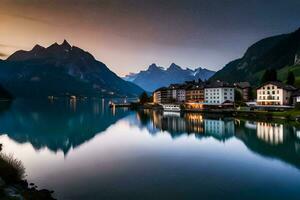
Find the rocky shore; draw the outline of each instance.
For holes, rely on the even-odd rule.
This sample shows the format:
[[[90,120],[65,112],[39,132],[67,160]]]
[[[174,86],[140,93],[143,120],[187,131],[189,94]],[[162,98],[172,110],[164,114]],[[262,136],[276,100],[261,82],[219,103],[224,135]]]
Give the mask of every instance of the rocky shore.
[[[54,200],[53,196],[52,198],[53,191],[51,191],[44,189],[39,190],[37,186],[33,183],[29,183],[24,179],[25,169],[21,161],[15,159],[12,155],[8,155],[1,152],[2,148],[2,144],[0,144],[0,200]]]
[[[11,200],[9,199],[16,200],[54,200],[53,196],[52,198],[53,191],[51,191],[44,189],[38,190],[36,185],[32,184],[28,184],[27,180],[22,180],[18,182],[20,183],[6,184],[6,183],[1,177],[0,179],[0,189],[1,187],[0,195],[0,199],[6,199]]]

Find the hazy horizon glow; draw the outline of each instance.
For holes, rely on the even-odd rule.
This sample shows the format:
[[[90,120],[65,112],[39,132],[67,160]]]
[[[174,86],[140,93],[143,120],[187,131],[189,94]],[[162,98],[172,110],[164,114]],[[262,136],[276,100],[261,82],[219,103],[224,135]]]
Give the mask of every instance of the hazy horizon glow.
[[[42,2],[37,0],[0,0],[0,18],[1,22],[0,33],[0,58],[4,59],[18,49],[30,50],[36,43],[46,47],[55,42],[61,43],[66,38],[71,44],[77,46],[93,54],[97,60],[104,62],[111,70],[122,76],[131,72],[136,72],[144,69],[153,62],[161,66],[167,67],[173,62],[181,66],[190,68],[203,67],[213,70],[218,70],[231,60],[241,57],[248,46],[265,37],[293,31],[300,27],[300,1],[294,0],[262,1],[258,0],[244,1],[240,0],[218,1],[190,0],[182,1],[170,0],[89,0],[85,1],[73,0],[46,0]]]

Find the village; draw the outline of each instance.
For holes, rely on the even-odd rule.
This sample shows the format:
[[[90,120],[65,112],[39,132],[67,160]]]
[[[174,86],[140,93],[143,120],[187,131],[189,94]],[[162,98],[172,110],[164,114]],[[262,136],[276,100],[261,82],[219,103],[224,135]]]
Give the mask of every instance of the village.
[[[169,86],[160,88],[153,92],[153,103],[162,106],[164,110],[169,111],[194,110],[213,110],[220,109],[218,110],[239,109],[252,110],[279,111],[290,110],[294,108],[297,103],[300,103],[300,89],[279,81],[268,81],[255,88],[251,86],[249,82],[239,82],[232,84],[222,81],[204,82],[200,80],[198,81],[189,81],[182,84],[172,84]]]

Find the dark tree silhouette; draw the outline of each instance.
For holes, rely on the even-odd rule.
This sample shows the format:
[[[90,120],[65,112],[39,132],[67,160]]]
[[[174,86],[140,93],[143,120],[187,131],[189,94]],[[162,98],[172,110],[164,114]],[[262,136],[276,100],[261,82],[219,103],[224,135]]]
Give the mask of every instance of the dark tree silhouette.
[[[288,72],[287,80],[287,84],[292,85],[296,84],[295,83],[295,76],[293,72],[291,71]]]
[[[139,102],[142,104],[144,104],[148,102],[148,96],[146,92],[144,92],[140,95],[139,100]]]
[[[275,81],[279,80],[277,78],[277,71],[274,69],[267,69],[263,75],[261,79],[261,84],[262,84],[269,81]]]

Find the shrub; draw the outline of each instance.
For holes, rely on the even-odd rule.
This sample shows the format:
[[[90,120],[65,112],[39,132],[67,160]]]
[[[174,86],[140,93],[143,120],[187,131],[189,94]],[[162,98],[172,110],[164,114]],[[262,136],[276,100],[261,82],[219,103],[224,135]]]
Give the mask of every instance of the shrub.
[[[300,110],[300,103],[296,103],[295,108],[296,110]]]
[[[14,157],[12,154],[8,154],[0,153],[0,175],[6,183],[14,183],[19,181],[23,179],[25,175],[25,169],[21,161],[15,158]]]

